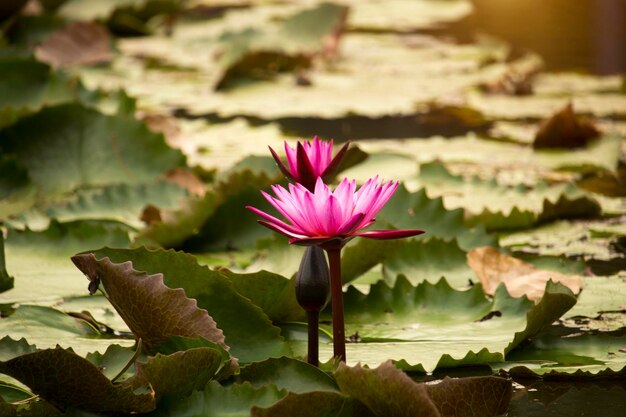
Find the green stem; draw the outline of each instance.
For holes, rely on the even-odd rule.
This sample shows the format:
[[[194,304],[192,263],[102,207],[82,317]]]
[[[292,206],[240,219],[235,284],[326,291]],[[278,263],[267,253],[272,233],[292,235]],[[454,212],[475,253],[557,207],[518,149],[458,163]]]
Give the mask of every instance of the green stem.
[[[332,311],[333,338],[334,356],[341,361],[346,362],[345,338],[344,321],[343,295],[342,290],[340,248],[326,248],[329,260],[329,264],[331,287]]]
[[[319,367],[319,311],[312,310],[307,312],[308,318],[308,363],[314,366]]]

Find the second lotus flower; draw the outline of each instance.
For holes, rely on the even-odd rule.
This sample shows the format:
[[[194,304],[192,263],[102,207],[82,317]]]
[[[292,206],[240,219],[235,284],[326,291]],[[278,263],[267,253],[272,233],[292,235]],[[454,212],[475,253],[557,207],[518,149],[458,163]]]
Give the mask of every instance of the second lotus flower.
[[[397,189],[398,182],[379,183],[377,177],[369,180],[357,190],[355,181],[342,180],[333,192],[318,176],[313,193],[300,184],[290,185],[288,190],[279,185],[272,186],[275,197],[263,192],[264,196],[276,210],[282,214],[287,221],[283,221],[249,205],[247,208],[264,218],[259,223],[291,238],[290,243],[305,245],[334,246],[341,247],[348,241],[357,236],[375,239],[393,239],[414,236],[424,232],[420,230],[375,230],[367,231],[361,230],[375,223],[375,216],[382,208]]]

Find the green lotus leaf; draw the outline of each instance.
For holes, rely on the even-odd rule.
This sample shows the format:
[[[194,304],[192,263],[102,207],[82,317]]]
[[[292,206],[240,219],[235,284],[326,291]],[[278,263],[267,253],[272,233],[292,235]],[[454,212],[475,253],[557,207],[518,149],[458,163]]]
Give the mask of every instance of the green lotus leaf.
[[[360,362],[374,367],[388,359],[394,360],[405,369],[430,372],[437,368],[455,366],[485,364],[502,361],[508,352],[525,340],[533,336],[560,317],[575,304],[576,298],[567,288],[558,284],[548,283],[544,297],[536,305],[525,298],[511,298],[504,287],[500,285],[492,301],[485,297],[480,286],[476,285],[466,291],[453,290],[444,279],[433,285],[427,281],[413,287],[404,276],[399,276],[393,288],[382,282],[372,285],[368,294],[363,294],[351,286],[345,294],[345,312],[346,334],[352,342],[346,345],[349,364]],[[321,343],[320,356],[323,361],[332,356],[330,343]]]
[[[283,358],[273,358],[260,362],[249,364],[241,368],[239,373],[236,378],[236,382],[249,382],[256,388],[270,384],[274,384],[280,389],[284,389],[292,393],[303,393],[315,391],[337,391],[338,388],[334,380],[318,368],[307,363],[293,358],[281,357]]]
[[[369,409],[357,400],[345,396],[337,392],[327,391],[313,391],[304,393],[296,393],[290,392],[272,406],[266,407],[253,406],[250,415],[254,417],[289,417],[297,415],[303,417],[374,417]]]
[[[237,292],[243,296],[249,299],[256,305],[261,308],[273,322],[304,321],[305,313],[302,307],[298,303],[295,296],[295,281],[267,271],[246,274],[236,273],[224,268],[218,271],[229,278]]]
[[[134,243],[137,244],[157,245],[166,248],[177,247],[191,237],[199,233],[199,230],[220,204],[220,199],[218,195],[208,192],[202,197],[192,197],[182,201],[180,205],[176,209],[163,211],[159,214],[160,219],[150,224],[140,232],[136,237]]]
[[[58,310],[49,307],[29,305],[20,305],[14,312],[7,317],[0,319],[0,333],[9,334],[13,339],[24,338],[41,349],[50,348],[60,345],[66,348],[70,348],[82,355],[92,351],[105,351],[110,344],[117,343],[128,346],[132,345],[133,341],[126,339],[110,337],[106,337],[95,328],[85,321],[73,317]]]
[[[161,135],[149,131],[144,124],[124,116],[108,116],[77,104],[67,104],[44,108],[35,114],[24,118],[0,132],[0,148],[5,152],[15,154],[19,163],[26,169],[30,178],[46,194],[56,194],[68,192],[80,187],[102,186],[119,183],[134,184],[153,180],[166,170],[180,166],[184,163],[184,156],[179,151],[168,148]]]
[[[165,285],[170,288],[182,288],[187,296],[196,300],[199,308],[205,309],[224,333],[227,345],[231,347],[230,353],[244,363],[261,360],[271,357],[287,355],[291,351],[280,335],[280,330],[274,326],[262,310],[237,292],[228,278],[217,271],[199,265],[193,256],[181,252],[157,250],[153,251],[142,248],[127,250],[105,248],[94,252],[98,260],[108,256],[114,264],[131,261],[134,268],[152,274],[163,274]]]
[[[519,346],[507,355],[507,361],[526,363],[526,368],[538,375],[550,373],[572,374],[580,371],[593,374],[609,370],[616,372],[626,367],[626,353],[622,351],[624,347],[623,335],[593,334],[546,335],[533,339],[531,343],[523,346]],[[535,363],[534,367],[528,363]]]
[[[127,247],[129,243],[128,229],[122,225],[102,222],[81,221],[61,224],[53,220],[47,229],[41,232],[9,230],[5,245],[7,268],[15,278],[15,285],[13,289],[0,295],[0,303],[9,303],[16,302],[54,305],[66,297],[88,294],[85,279],[71,262],[70,257],[76,253],[89,248],[107,245],[114,247]]]
[[[226,388],[213,380],[201,391],[192,393],[189,397],[172,401],[165,401],[153,415],[157,417],[249,417],[252,406],[266,407],[273,404],[288,393],[283,390],[279,390],[275,385],[266,385],[256,389],[250,383],[234,384]]]

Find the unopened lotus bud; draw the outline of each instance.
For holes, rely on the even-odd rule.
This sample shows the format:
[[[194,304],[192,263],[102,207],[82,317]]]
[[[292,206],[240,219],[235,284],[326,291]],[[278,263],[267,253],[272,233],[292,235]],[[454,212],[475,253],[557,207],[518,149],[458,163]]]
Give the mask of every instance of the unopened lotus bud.
[[[320,248],[316,246],[307,246],[296,277],[295,287],[296,291],[296,298],[299,304],[308,312],[319,312],[326,306],[330,298],[330,279],[328,266],[324,251]]]

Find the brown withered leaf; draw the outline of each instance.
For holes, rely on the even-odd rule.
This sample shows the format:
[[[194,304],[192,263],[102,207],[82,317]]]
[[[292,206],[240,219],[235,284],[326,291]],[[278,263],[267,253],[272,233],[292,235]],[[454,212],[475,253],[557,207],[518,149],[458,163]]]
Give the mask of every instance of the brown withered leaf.
[[[531,300],[535,301],[542,298],[548,281],[558,282],[566,286],[576,294],[580,292],[583,286],[583,279],[579,276],[568,276],[555,271],[540,270],[531,264],[505,254],[492,247],[481,247],[470,250],[467,255],[468,264],[480,279],[485,294],[493,295],[500,283],[504,283],[511,296],[516,297],[526,296]]]
[[[189,169],[178,167],[179,168],[174,168],[168,171],[164,174],[164,179],[169,182],[173,183],[187,190],[192,195],[203,197],[207,191],[205,184]]]
[[[593,139],[597,138],[601,133],[591,120],[586,117],[576,115],[571,102],[563,108],[542,122],[535,136],[533,146],[535,149],[552,148],[577,148],[584,147]]]
[[[110,62],[113,56],[111,46],[111,39],[109,33],[105,27],[99,24],[91,22],[77,22],[68,25],[60,30],[54,33],[46,40],[35,49],[35,55],[38,60],[45,62],[55,67],[67,67],[75,65],[89,65]]]
[[[489,376],[485,377],[446,378],[436,384],[425,385],[432,400],[437,407],[442,417],[486,417],[502,415],[507,411],[512,395],[512,381],[500,377]]]
[[[182,138],[181,137],[181,130],[177,122],[175,117],[165,114],[141,111],[137,112],[137,119],[145,122],[149,129],[153,132],[158,133],[163,133],[166,143],[172,147],[176,148],[180,148]]]
[[[426,387],[422,384],[417,384],[403,372],[394,366],[391,361],[387,361],[374,370],[363,368],[360,364],[354,367],[349,367],[341,363],[335,374],[336,381],[342,392],[362,402],[377,416],[396,417],[409,417],[413,416],[434,417],[440,417],[441,415],[430,398]]]
[[[29,387],[33,392],[61,409],[70,407],[88,411],[103,412],[142,413],[153,410],[156,405],[154,391],[148,386],[141,392],[141,386],[130,382],[126,383],[114,384],[93,364],[87,360],[77,355],[70,349],[64,349],[58,346],[54,349],[47,349],[21,355],[5,362],[0,362],[0,372],[12,376]]]
[[[160,344],[166,342],[170,336],[203,337],[228,349],[224,342],[224,335],[206,311],[198,308],[196,300],[188,298],[183,289],[169,289],[163,282],[163,274],[150,275],[134,270],[131,262],[115,264],[107,257],[98,260],[92,252],[73,256],[71,261],[92,281],[100,281],[106,292],[109,300],[137,338],[141,338],[146,351],[151,352]]]

